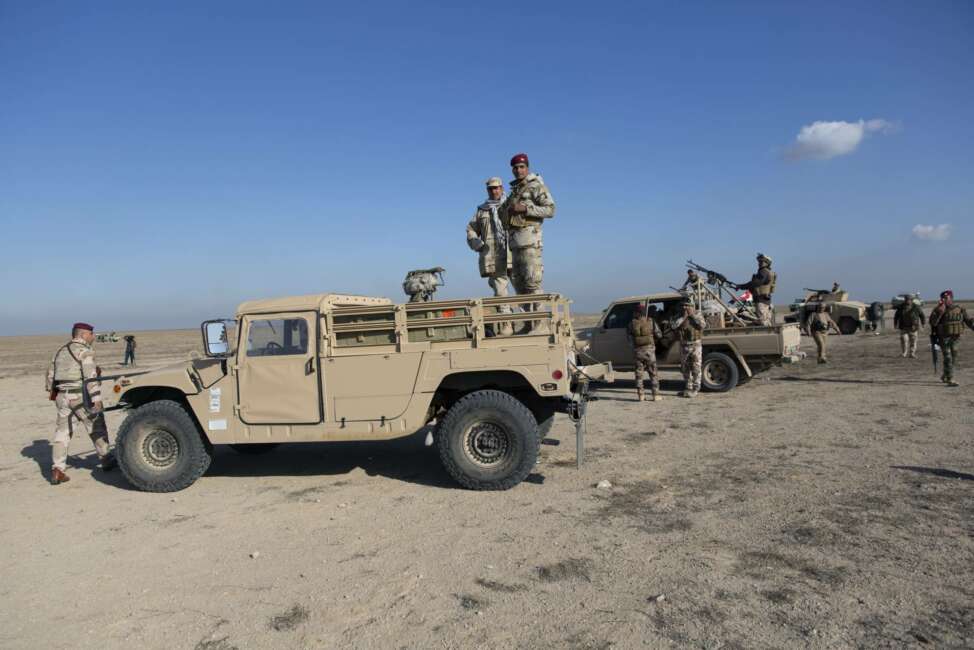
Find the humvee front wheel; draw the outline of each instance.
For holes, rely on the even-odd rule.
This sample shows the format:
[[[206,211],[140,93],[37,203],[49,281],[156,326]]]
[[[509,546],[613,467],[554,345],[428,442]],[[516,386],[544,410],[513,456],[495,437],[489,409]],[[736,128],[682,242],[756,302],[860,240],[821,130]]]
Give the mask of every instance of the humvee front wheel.
[[[859,328],[859,322],[848,316],[844,316],[839,319],[838,326],[839,329],[843,335],[854,335]]]
[[[439,426],[436,441],[441,461],[450,475],[463,486],[475,490],[506,490],[523,481],[533,469],[537,458],[539,445],[538,423],[531,411],[512,395],[497,390],[484,390],[471,393],[458,400],[449,410]]]
[[[152,492],[169,492],[181,490],[189,486],[207,470],[211,460],[211,454],[192,418],[180,404],[168,399],[148,403],[132,411],[119,429],[116,442],[116,457],[122,473],[131,484],[140,490]]]
[[[719,352],[709,352],[704,357],[702,361],[701,386],[708,391],[715,392],[726,392],[737,386],[740,376],[739,370],[734,360],[726,354]]]

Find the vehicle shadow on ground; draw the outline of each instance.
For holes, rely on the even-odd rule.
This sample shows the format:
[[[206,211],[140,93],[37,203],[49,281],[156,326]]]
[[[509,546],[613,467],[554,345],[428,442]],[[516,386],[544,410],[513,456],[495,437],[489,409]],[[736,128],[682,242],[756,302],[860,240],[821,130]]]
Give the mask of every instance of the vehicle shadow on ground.
[[[635,379],[617,379],[612,385],[607,384],[599,385],[597,390],[593,394],[596,399],[608,401],[633,401],[635,393]],[[685,382],[681,379],[663,379],[659,382],[661,391],[682,391],[685,386]],[[647,395],[651,391],[649,380],[645,379],[644,385]]]
[[[904,470],[941,477],[943,478],[958,479],[966,481],[974,481],[974,474],[965,473],[941,468],[934,468],[915,466],[891,466],[892,469]]]
[[[807,382],[830,383],[863,384],[888,385],[906,385],[929,386],[936,386],[942,383],[938,381],[889,380],[868,380],[815,377],[784,376],[779,378],[780,381]]]

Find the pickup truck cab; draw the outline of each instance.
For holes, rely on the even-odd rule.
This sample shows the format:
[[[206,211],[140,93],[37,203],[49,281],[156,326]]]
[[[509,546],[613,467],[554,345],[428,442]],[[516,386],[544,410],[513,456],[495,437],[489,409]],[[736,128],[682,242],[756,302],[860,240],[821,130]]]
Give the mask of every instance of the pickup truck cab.
[[[803,356],[799,351],[801,334],[796,324],[777,325],[770,327],[757,325],[737,326],[723,326],[723,318],[717,318],[718,327],[713,327],[714,319],[708,319],[708,326],[703,333],[703,362],[702,385],[704,390],[719,392],[729,391],[755,374],[776,365],[798,362]],[[675,291],[626,297],[613,301],[603,313],[598,325],[578,331],[579,345],[586,355],[598,361],[611,363],[614,370],[634,371],[633,347],[628,335],[628,327],[638,306],[656,306],[656,319],[663,333],[663,339],[657,342],[656,350],[658,367],[662,369],[680,368],[680,346],[668,323],[681,313],[683,294]]]
[[[578,368],[567,300],[555,294],[395,304],[387,299],[328,293],[241,303],[234,319],[205,321],[201,329],[206,356],[145,373],[102,378],[106,407],[129,410],[118,433],[116,454],[122,472],[133,485],[147,491],[175,491],[191,485],[209,466],[213,445],[227,444],[244,453],[262,451],[284,442],[388,440],[408,436],[435,422],[434,441],[447,471],[463,486],[474,489],[508,489],[523,480],[534,467],[540,443],[556,412],[578,413],[586,379],[607,374],[601,366]],[[503,323],[534,322],[528,334],[488,336]],[[544,311],[524,313],[519,309],[526,302],[542,303]]]

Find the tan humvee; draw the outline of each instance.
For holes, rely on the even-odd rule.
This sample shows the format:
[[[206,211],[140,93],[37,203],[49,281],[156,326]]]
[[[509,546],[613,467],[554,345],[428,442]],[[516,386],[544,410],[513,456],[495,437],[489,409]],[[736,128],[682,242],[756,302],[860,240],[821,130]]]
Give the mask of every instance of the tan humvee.
[[[842,334],[851,335],[864,328],[866,321],[867,304],[860,301],[849,300],[848,291],[842,290],[834,292],[826,290],[806,289],[805,299],[798,299],[789,306],[791,313],[784,317],[785,322],[798,323],[804,331],[809,316],[816,310],[818,304],[824,303],[832,319],[837,325]]]
[[[709,323],[703,334],[703,362],[702,387],[707,391],[720,392],[731,390],[740,382],[767,368],[784,363],[795,363],[803,357],[799,351],[801,334],[797,325],[755,326],[728,326],[721,311],[715,310],[711,313],[703,312]],[[657,363],[660,369],[680,368],[680,345],[669,325],[669,321],[682,310],[682,294],[678,292],[664,292],[622,298],[611,303],[595,327],[580,330],[578,334],[579,346],[588,357],[603,362],[610,362],[614,370],[634,371],[634,352],[627,332],[636,308],[644,305],[656,307],[656,319],[663,333],[663,338],[656,346]]]
[[[146,491],[175,491],[191,485],[209,467],[213,445],[229,444],[241,452],[261,451],[282,442],[385,440],[410,436],[435,421],[435,441],[446,469],[460,484],[473,489],[507,489],[522,481],[535,465],[539,445],[557,411],[583,416],[586,379],[612,373],[600,365],[578,368],[567,301],[556,294],[396,304],[387,299],[333,294],[321,294],[241,303],[234,320],[204,322],[201,331],[207,356],[146,373],[102,378],[105,407],[130,410],[118,433],[116,453],[122,472],[133,485]],[[493,325],[513,321],[516,330],[530,320],[537,324],[526,334],[492,337]],[[519,312],[520,304],[541,301],[544,312]],[[498,313],[502,304],[516,313]]]

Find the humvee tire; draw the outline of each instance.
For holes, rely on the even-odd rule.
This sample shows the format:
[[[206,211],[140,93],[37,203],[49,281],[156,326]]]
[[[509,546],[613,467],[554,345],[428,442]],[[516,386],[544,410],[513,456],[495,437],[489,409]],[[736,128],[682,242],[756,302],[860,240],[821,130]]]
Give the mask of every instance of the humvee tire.
[[[209,467],[212,456],[193,419],[179,403],[168,400],[158,400],[134,409],[127,417],[118,431],[116,443],[116,457],[122,473],[131,484],[141,490],[151,492],[171,492],[186,488],[198,479]]]
[[[464,396],[451,407],[440,424],[436,441],[441,461],[449,474],[464,487],[475,490],[506,490],[523,481],[534,468],[540,445],[538,423],[530,409],[510,394],[495,390],[479,390]]]
[[[229,447],[238,453],[246,455],[257,455],[269,452],[278,447],[280,443],[270,442],[272,443],[262,443],[230,444]]]
[[[850,335],[855,334],[859,327],[859,323],[849,316],[844,316],[839,319],[838,326],[839,329],[843,335]]]
[[[719,352],[710,352],[705,354],[702,361],[701,384],[704,389],[711,392],[727,392],[739,385],[740,373],[736,362],[726,354]]]

